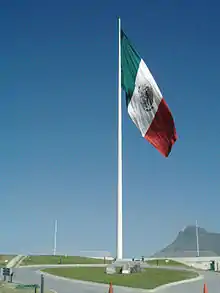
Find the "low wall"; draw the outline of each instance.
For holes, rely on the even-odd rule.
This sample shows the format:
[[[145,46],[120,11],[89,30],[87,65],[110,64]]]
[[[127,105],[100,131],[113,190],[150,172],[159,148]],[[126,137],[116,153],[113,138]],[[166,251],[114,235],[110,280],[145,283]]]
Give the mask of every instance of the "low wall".
[[[220,256],[214,256],[212,257],[186,257],[160,258],[145,258],[145,260],[162,259],[168,259],[176,261],[198,269],[207,270],[211,269],[210,268],[210,263],[211,261],[215,261],[215,269],[216,271],[220,271]]]

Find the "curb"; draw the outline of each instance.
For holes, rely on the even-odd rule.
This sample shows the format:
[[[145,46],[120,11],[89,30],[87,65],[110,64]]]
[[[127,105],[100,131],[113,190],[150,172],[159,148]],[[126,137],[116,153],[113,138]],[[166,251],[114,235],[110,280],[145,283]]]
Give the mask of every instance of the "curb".
[[[147,289],[128,287],[124,286],[112,285],[115,287],[120,289],[121,288],[125,289],[127,291],[134,291],[134,289],[139,292],[152,292],[152,293],[166,288],[180,285],[188,283],[196,282],[204,279],[204,276],[200,274],[197,277],[180,281],[170,283],[159,286],[153,289]],[[85,281],[73,279],[62,277],[47,273],[43,272],[40,270],[39,270],[35,272],[37,273],[46,276],[61,280],[67,280],[74,283],[78,284],[87,285],[105,288],[109,288],[109,284],[92,282],[90,281]],[[54,293],[58,293],[53,291],[56,291],[54,290],[50,290]]]
[[[80,267],[99,267],[104,268],[108,265],[104,264],[40,264],[36,265],[23,265],[18,268],[37,268],[41,269],[54,268],[63,268]]]
[[[149,292],[153,292],[164,289],[169,287],[176,286],[183,284],[195,282],[200,281],[204,279],[204,276],[200,274],[198,275],[200,276],[193,278],[184,280],[170,283],[159,286],[157,288],[148,290]]]

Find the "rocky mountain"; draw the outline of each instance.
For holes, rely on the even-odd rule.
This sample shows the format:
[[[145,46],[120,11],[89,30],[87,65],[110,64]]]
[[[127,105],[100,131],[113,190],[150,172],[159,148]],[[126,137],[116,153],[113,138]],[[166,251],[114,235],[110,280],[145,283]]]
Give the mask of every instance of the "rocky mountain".
[[[169,245],[160,251],[153,255],[153,257],[192,257],[197,256],[196,241],[196,226],[188,226],[179,232],[175,240]],[[199,248],[200,256],[220,256],[220,233],[207,232],[204,228],[198,227],[198,232]]]

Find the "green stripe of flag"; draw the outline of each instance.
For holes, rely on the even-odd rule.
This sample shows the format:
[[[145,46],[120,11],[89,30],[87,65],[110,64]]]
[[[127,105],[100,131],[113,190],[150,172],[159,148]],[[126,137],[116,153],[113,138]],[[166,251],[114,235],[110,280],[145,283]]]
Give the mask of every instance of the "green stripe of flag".
[[[137,52],[134,49],[129,40],[123,31],[121,29],[121,71],[122,87],[123,89],[126,93],[126,103],[128,107],[128,105],[132,97],[134,90],[135,86],[135,82],[137,73],[141,59]]]

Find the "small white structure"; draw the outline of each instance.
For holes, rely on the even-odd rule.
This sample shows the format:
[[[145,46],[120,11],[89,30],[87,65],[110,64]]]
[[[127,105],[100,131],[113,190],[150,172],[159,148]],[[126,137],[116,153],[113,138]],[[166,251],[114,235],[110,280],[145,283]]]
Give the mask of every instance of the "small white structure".
[[[131,273],[131,269],[129,264],[124,264],[122,268],[122,274],[130,274]]]
[[[126,269],[124,269],[122,270],[122,274],[130,274],[130,268]]]

